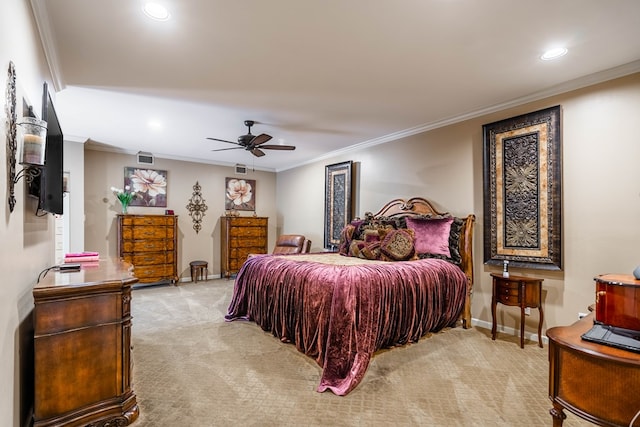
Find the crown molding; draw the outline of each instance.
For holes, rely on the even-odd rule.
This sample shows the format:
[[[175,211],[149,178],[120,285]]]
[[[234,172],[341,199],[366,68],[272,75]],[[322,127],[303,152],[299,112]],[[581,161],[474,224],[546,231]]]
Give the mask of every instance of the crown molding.
[[[53,85],[56,92],[63,90],[66,86],[60,70],[59,62],[57,52],[48,17],[47,4],[47,0],[30,0],[31,5],[40,37],[41,42],[47,63],[49,67]]]
[[[568,92],[629,75],[640,71],[640,59],[617,67],[577,78],[532,94],[502,103],[489,106],[466,113],[441,120],[424,124],[352,145],[323,155],[302,163],[281,168],[275,171],[279,172],[314,163],[323,160],[339,156],[355,151],[394,141],[450,125],[497,112]]]

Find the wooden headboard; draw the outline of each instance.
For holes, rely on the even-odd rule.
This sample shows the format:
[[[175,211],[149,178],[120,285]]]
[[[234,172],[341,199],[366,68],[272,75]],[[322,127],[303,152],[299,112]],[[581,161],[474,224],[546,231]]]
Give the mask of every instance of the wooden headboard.
[[[463,222],[460,235],[459,247],[461,258],[460,267],[467,277],[468,281],[467,295],[462,319],[464,328],[471,328],[471,298],[473,291],[474,277],[473,254],[473,231],[475,220],[475,215],[471,214],[464,218],[461,218]],[[410,216],[431,215],[435,216],[442,215],[449,215],[448,213],[437,211],[426,199],[419,197],[415,197],[407,200],[401,199],[394,199],[383,206],[377,213],[373,214],[367,213],[367,216],[371,215],[374,217],[389,217]]]

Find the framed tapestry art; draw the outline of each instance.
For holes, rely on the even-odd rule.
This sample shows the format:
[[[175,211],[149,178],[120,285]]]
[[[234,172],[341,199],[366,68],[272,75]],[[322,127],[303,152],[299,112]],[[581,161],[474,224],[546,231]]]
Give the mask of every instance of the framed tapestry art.
[[[352,161],[348,161],[341,163],[325,166],[325,216],[324,247],[331,250],[335,249],[340,243],[340,236],[343,229],[352,219]]]
[[[227,177],[225,180],[225,210],[230,211],[236,210],[241,211],[255,211],[255,202],[256,180],[240,179]]]
[[[167,171],[159,170],[145,169],[130,167],[124,167],[124,186],[129,188],[136,193],[136,197],[131,201],[130,206],[159,207],[167,207]]]
[[[560,105],[489,124],[483,126],[484,160],[484,263],[500,265],[509,260],[510,266],[554,270],[562,270],[561,228],[561,109]]]

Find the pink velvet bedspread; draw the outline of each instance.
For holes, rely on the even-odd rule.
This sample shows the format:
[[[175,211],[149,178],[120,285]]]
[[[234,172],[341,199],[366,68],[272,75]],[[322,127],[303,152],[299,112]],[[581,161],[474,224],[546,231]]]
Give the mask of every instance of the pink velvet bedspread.
[[[263,330],[268,331],[285,342],[293,343],[299,351],[315,359],[322,368],[322,375],[317,391],[322,392],[328,389],[338,395],[345,395],[354,389],[364,376],[372,355],[379,349],[415,342],[429,332],[434,332],[448,326],[454,326],[464,306],[468,279],[457,266],[443,260],[429,259],[401,262],[368,261],[328,253],[318,254],[277,256],[273,255],[255,255],[247,260],[236,277],[233,296],[226,317],[227,321],[242,319],[256,322]]]

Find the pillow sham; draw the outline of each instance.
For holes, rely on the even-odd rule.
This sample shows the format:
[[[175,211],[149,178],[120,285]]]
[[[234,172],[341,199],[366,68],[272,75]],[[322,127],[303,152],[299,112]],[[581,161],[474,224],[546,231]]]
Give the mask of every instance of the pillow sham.
[[[441,255],[451,259],[451,252],[449,246],[449,241],[451,229],[451,225],[454,219],[453,217],[429,219],[407,217],[405,218],[407,229],[413,229],[415,237],[415,251],[419,254],[430,254]]]
[[[415,259],[414,232],[412,229],[393,229],[379,231],[381,240],[380,245],[380,259],[386,261],[405,261]]]

